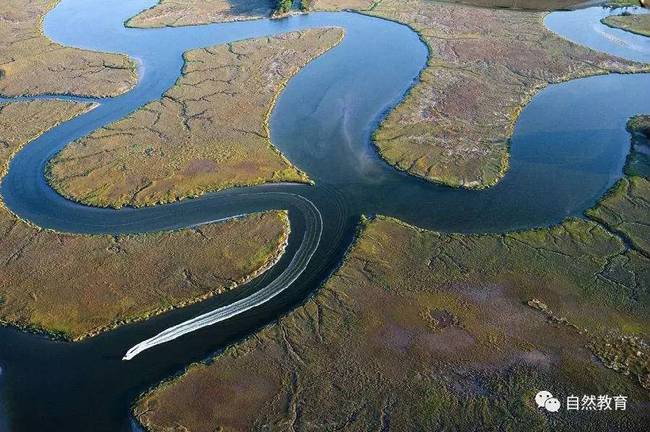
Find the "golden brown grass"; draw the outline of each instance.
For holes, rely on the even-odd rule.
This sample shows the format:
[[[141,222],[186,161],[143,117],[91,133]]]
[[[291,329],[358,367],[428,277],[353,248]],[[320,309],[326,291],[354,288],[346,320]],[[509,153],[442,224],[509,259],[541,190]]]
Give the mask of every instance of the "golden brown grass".
[[[61,46],[53,42],[43,35],[41,31],[42,18],[59,0],[3,0],[0,5],[0,94],[10,96],[46,93],[97,96],[112,96],[125,92],[136,83],[135,65],[128,57],[121,55],[95,52]]]
[[[284,430],[310,428],[321,430],[378,430],[390,422],[390,430],[575,430],[576,425],[605,431],[610,421],[639,432],[648,419],[644,405],[650,398],[638,381],[648,383],[650,351],[646,343],[635,338],[634,368],[630,377],[604,368],[593,357],[594,351],[608,359],[622,357],[601,349],[614,350],[621,334],[645,336],[650,328],[648,317],[649,260],[636,252],[626,251],[622,242],[593,221],[572,220],[554,228],[504,235],[455,235],[420,230],[385,217],[367,223],[344,264],[311,301],[246,341],[229,349],[209,365],[193,365],[184,376],[144,396],[134,409],[139,419],[150,431],[168,431],[175,427],[194,432],[217,430]],[[562,412],[550,419],[532,404],[536,391],[549,388],[560,398],[572,394],[626,394],[631,398],[627,413],[613,412],[605,416],[583,416]]]
[[[619,16],[609,16],[603,19],[602,22],[610,27],[617,28],[641,35],[650,37],[650,15],[621,15]]]
[[[178,26],[247,20],[271,17],[278,5],[278,0],[188,0],[180,2],[173,0],[160,0],[158,4],[144,11],[127,21],[127,26],[144,28],[151,27]],[[375,4],[376,0],[303,0],[301,7],[310,10],[340,10],[344,9],[361,10],[367,10]]]
[[[506,8],[513,9],[545,11],[563,9],[570,9],[571,7],[585,3],[583,0],[442,0],[443,2],[464,4],[469,5],[490,8]]]
[[[75,339],[94,334],[123,322],[142,319],[170,308],[190,303],[238,286],[275,262],[283,251],[288,233],[288,220],[284,211],[256,214],[228,222],[205,225],[199,228],[135,236],[83,235],[63,234],[37,228],[19,219],[0,205],[0,322],[41,329]],[[20,147],[54,125],[86,110],[90,106],[60,101],[34,101],[0,105],[0,162],[2,169]]]
[[[307,6],[308,9],[313,10],[350,10],[365,11],[371,8],[379,1],[375,0],[302,0],[302,4]]]
[[[128,21],[127,26],[147,28],[151,27],[180,26],[257,19],[271,16],[278,3],[278,0],[186,0],[182,1],[170,0],[160,0],[159,3],[135,16]],[[565,8],[584,2],[581,0],[462,0],[449,2],[488,7],[541,10],[549,10]],[[337,11],[342,10],[368,11],[380,3],[380,0],[301,0],[300,5],[301,9],[310,11],[317,10]]]
[[[67,147],[53,159],[49,167],[49,180],[59,192],[72,199],[98,206],[151,205],[239,185],[253,185],[268,182],[308,182],[307,176],[283,157],[269,141],[267,119],[277,96],[288,79],[309,61],[338,43],[343,36],[340,29],[317,29],[262,39],[250,40],[188,52],[182,77],[161,99]]]
[[[181,2],[173,0],[160,0],[160,2],[151,8],[144,11],[129,20],[126,25],[133,27],[152,27],[175,26],[194,25],[210,23],[246,20],[270,16],[275,8],[276,0],[186,0]]]

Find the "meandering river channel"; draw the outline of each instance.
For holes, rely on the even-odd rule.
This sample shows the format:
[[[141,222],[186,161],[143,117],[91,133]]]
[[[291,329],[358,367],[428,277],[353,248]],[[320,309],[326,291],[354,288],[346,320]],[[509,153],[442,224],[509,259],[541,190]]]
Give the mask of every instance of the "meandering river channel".
[[[539,93],[522,112],[512,138],[511,167],[504,179],[492,189],[473,191],[438,186],[396,171],[378,157],[369,139],[386,112],[396,105],[416,80],[427,59],[427,49],[413,31],[400,24],[355,13],[314,13],[286,18],[176,28],[126,29],[122,22],[153,4],[154,0],[64,0],[45,17],[45,34],[61,44],[93,50],[126,53],[139,61],[139,82],[132,91],[111,99],[68,98],[100,103],[98,107],[47,132],[17,153],[0,187],[4,201],[12,211],[40,226],[68,232],[93,233],[136,233],[184,227],[260,210],[288,209],[292,229],[286,254],[276,266],[252,282],[228,294],[139,323],[125,326],[80,343],[65,343],[9,328],[0,328],[0,431],[87,430],[111,432],[136,428],[129,416],[129,406],[141,391],[251,333],[304,301],[340,263],[361,215],[384,214],[430,229],[464,232],[493,232],[549,225],[571,216],[580,216],[621,176],[630,141],[624,125],[631,115],[650,112],[650,74],[598,76],[551,86]],[[341,44],[309,64],[288,83],[271,115],[272,142],[297,166],[308,173],[317,185],[270,185],[212,193],[196,199],[149,208],[112,210],[87,207],[64,199],[51,189],[43,176],[47,160],[68,143],[126,115],[162,95],[178,79],[182,66],[182,53],[190,49],[308,28],[342,26],[347,34]],[[546,17],[548,28],[578,43],[633,60],[650,62],[650,42],[642,37],[600,25],[599,19],[609,12],[598,7],[571,12],[555,12]],[[160,340],[164,345],[145,344],[148,349],[127,362],[122,360],[126,350],[178,324]],[[220,317],[226,320],[171,339],[201,323],[217,322]]]

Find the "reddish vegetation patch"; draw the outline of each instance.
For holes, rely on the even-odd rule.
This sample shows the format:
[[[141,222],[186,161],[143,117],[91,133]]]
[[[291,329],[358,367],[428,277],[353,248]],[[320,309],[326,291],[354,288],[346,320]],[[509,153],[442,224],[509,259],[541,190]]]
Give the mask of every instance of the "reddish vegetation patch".
[[[190,161],[187,166],[183,172],[183,175],[191,176],[201,174],[214,172],[218,170],[218,164],[212,160],[202,159]]]
[[[190,368],[186,376],[145,396],[137,405],[137,417],[153,431],[169,430],[176,423],[192,431],[227,430],[285,430],[289,429],[358,430],[379,430],[389,422],[396,430],[517,430],[523,426],[536,431],[575,430],[576,418],[564,412],[555,416],[552,425],[532,401],[539,388],[550,388],[559,393],[597,394],[614,391],[631,396],[627,412],[579,418],[580,425],[605,431],[610,421],[623,422],[629,430],[640,430],[649,419],[644,407],[650,396],[638,383],[637,377],[645,379],[643,363],[633,363],[629,377],[605,368],[593,357],[598,348],[589,344],[607,332],[635,328],[642,334],[650,328],[647,293],[639,300],[620,294],[625,279],[600,278],[597,274],[621,258],[627,260],[624,267],[647,285],[649,263],[593,221],[569,221],[555,228],[505,235],[457,235],[421,231],[390,219],[379,218],[366,225],[343,265],[313,299],[276,323],[215,359],[214,364]],[[198,378],[228,391],[241,387],[249,403],[218,399],[212,406],[193,401],[198,397],[212,400],[209,392],[188,392]],[[600,353],[611,369],[623,367],[614,348]],[[250,386],[250,377],[265,385],[261,390]],[[235,423],[230,412],[236,412],[239,420]],[[632,352],[626,342],[624,353]],[[270,391],[266,383],[275,382]]]

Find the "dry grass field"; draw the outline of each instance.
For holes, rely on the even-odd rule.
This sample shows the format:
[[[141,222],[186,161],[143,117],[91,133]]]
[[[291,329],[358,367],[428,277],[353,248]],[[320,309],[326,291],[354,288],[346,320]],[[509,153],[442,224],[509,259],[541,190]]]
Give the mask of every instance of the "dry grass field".
[[[58,3],[58,0],[3,0],[0,5],[0,94],[5,96],[32,95],[41,93],[82,95],[87,96],[114,96],[129,90],[136,82],[135,65],[127,56],[88,51],[74,48],[64,47],[53,42],[42,34],[41,23],[45,14]]]

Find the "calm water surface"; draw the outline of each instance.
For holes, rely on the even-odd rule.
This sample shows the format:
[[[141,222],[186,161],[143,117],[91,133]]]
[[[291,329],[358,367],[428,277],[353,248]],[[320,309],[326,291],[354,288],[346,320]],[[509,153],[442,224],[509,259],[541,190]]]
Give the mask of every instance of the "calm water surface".
[[[580,216],[620,177],[630,141],[624,125],[629,116],[650,110],[650,75],[612,75],[583,79],[549,87],[534,98],[520,116],[512,140],[511,170],[497,186],[484,191],[466,191],[437,186],[398,172],[378,159],[369,138],[386,111],[399,102],[426,63],[427,49],[409,28],[395,23],[352,13],[316,13],[283,19],[164,29],[124,29],[122,22],[155,2],[151,0],[65,0],[45,18],[45,34],[62,44],[97,50],[126,53],[138,60],[140,77],[137,87],[119,98],[97,99],[101,106],[48,132],[17,154],[0,190],[10,209],[42,226],[70,232],[101,233],[139,232],[182,227],[236,214],[269,209],[289,209],[292,226],[289,248],[280,263],[260,278],[232,293],[73,345],[0,327],[0,430],[23,431],[63,430],[124,431],[133,429],[128,407],[141,391],[260,328],[306,299],[338,264],[361,214],[387,214],[430,229],[465,232],[497,232],[557,223],[568,216]],[[114,210],[90,208],[67,201],[50,189],[43,177],[43,168],[51,156],[68,143],[156,99],[176,81],[182,66],[182,53],[189,49],[325,25],[343,27],[347,33],[343,43],[308,65],[288,84],[271,116],[272,141],[286,156],[314,179],[317,186],[277,185],[232,190],[155,208]],[[249,312],[147,351],[129,362],[120,361],[123,354],[132,345],[172,325],[256,291],[285,268],[303,238],[305,222],[292,193],[311,199],[322,212],[325,224],[322,244],[301,278],[279,297]],[[650,45],[641,37],[619,31],[613,44],[610,30],[598,24],[602,8],[550,14],[545,21],[551,29],[579,43],[639,61],[650,61]]]

